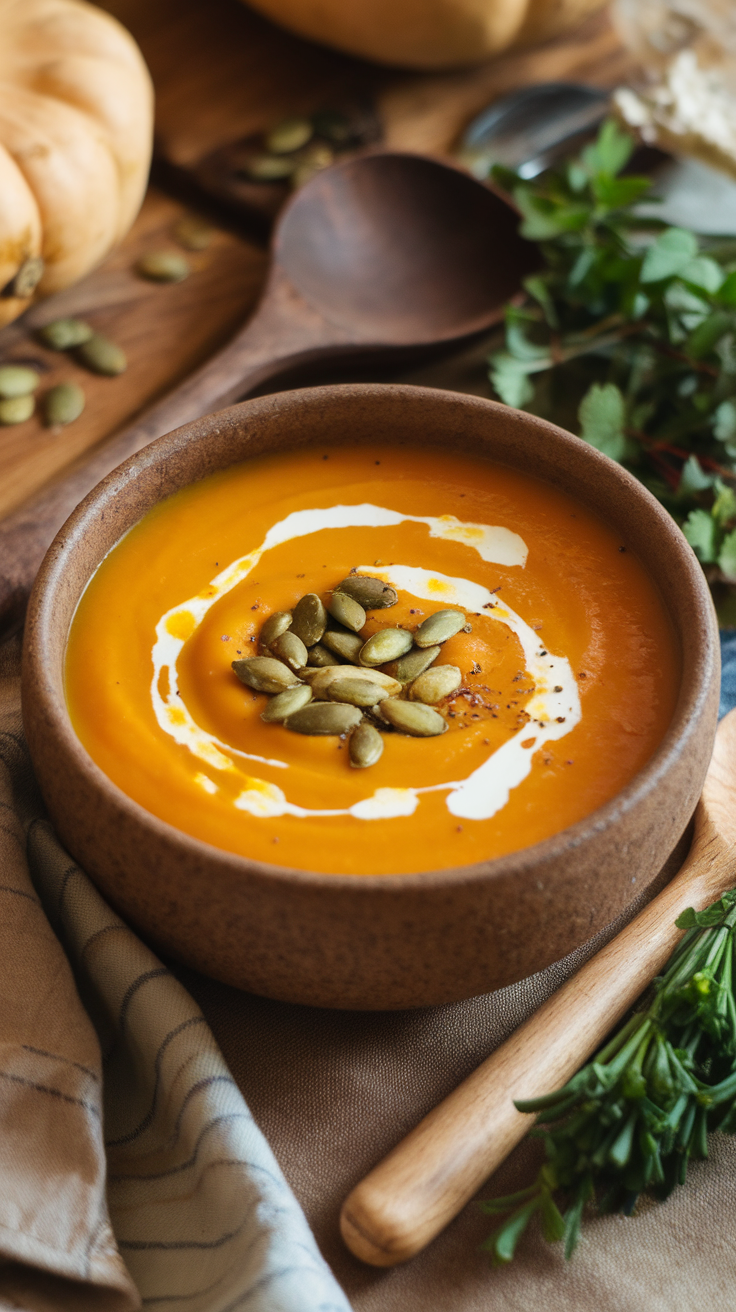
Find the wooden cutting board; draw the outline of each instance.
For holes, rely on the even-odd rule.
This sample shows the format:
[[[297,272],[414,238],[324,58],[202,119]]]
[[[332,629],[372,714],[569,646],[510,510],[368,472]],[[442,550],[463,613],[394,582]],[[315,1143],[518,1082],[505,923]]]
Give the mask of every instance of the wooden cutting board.
[[[88,404],[82,418],[65,429],[47,429],[37,415],[24,424],[0,429],[0,517],[8,513],[120,429],[200,364],[247,318],[259,295],[266,266],[266,232],[252,221],[239,193],[224,176],[215,189],[231,203],[218,208],[202,188],[202,163],[238,139],[263,131],[285,116],[363,96],[372,102],[387,145],[442,154],[452,148],[468,119],[502,93],[533,81],[571,78],[611,87],[624,76],[630,63],[605,15],[599,15],[570,37],[531,51],[516,52],[467,72],[425,75],[380,69],[294,38],[254,14],[237,0],[107,0],[106,7],[132,30],[152,71],[157,97],[155,187],[151,188],[137,222],[123,244],[87,279],[34,309],[0,333],[0,358],[34,362],[43,374],[42,388],[66,378],[82,383]],[[79,314],[122,345],[130,358],[128,372],[115,379],[93,377],[68,357],[44,350],[33,335],[39,325],[63,314]],[[180,284],[163,286],[142,280],[133,269],[141,252],[173,246],[172,225],[191,205],[213,218],[216,226],[210,249],[190,256],[192,275]]]

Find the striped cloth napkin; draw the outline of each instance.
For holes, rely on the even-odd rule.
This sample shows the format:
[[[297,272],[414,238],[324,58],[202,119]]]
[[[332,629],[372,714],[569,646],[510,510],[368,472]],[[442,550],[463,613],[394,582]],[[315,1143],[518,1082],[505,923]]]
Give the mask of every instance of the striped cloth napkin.
[[[61,846],[43,813],[22,734],[19,703],[19,643],[13,640],[0,649],[0,1265],[0,1308],[39,1312],[129,1312],[141,1306],[163,1312],[349,1312],[351,1307],[321,1256],[303,1214],[234,1081],[198,1006],[158,959],[113,912]]]

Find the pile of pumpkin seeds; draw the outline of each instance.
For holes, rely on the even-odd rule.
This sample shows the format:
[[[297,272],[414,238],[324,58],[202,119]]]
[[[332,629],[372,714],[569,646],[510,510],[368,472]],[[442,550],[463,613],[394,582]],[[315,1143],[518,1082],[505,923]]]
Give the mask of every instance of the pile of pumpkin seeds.
[[[0,366],[0,425],[7,426],[23,423],[31,417],[36,407],[36,393],[41,381],[40,373],[31,366],[9,362]],[[84,408],[85,400],[83,390],[75,383],[61,383],[49,389],[41,399],[45,420],[48,425],[66,424],[79,416]]]
[[[384,627],[367,637],[362,633],[370,610],[387,610],[398,602],[397,590],[379,578],[354,574],[342,580],[332,592],[326,607],[317,593],[304,594],[292,611],[272,612],[258,635],[262,655],[232,661],[232,669],[243,684],[272,698],[260,717],[267,723],[279,723],[291,731],[309,735],[349,736],[349,762],[354,768],[365,768],[378,762],[384,749],[383,733],[392,730],[415,737],[431,737],[444,733],[450,726],[436,707],[459,689],[463,680],[458,666],[436,663],[444,642],[462,630],[471,631],[464,612],[450,608],[433,613],[412,632],[400,627]]]
[[[262,135],[259,142],[240,160],[236,172],[250,182],[287,184],[296,190],[317,172],[328,166],[343,152],[366,146],[376,139],[379,130],[375,115],[364,106],[352,106],[345,111],[324,108],[310,115],[297,115],[282,120]]]

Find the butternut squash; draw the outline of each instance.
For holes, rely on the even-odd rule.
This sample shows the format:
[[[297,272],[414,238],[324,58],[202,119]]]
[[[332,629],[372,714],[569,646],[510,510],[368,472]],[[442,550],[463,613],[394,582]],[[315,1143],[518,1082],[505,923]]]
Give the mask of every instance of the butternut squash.
[[[151,155],[153,98],[149,74],[133,39],[117,21],[83,0],[0,0],[0,326],[10,322],[36,298],[54,293],[86,274],[129,229],[143,198]]]
[[[379,63],[423,69],[439,69],[475,65],[513,45],[545,40],[570,29],[590,13],[602,7],[606,0],[351,0],[248,0],[251,6],[275,22],[307,38]]]

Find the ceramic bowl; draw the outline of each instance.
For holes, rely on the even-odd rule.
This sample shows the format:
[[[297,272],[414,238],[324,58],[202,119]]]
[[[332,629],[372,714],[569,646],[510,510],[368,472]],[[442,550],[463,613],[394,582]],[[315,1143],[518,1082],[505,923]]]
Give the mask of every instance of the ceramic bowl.
[[[338,1008],[393,1009],[451,1002],[507,985],[560,959],[613,921],[657,879],[691,818],[709,762],[716,725],[719,669],[718,635],[709,592],[697,560],[670,516],[634,478],[588,444],[537,418],[473,396],[394,385],[347,385],[299,390],[252,400],[192,423],[156,441],[116,469],[77,507],[48,552],[31,597],[25,642],[22,708],[29,747],[50,814],[65,845],[122,915],[163,951],[223,981],[278,999]],[[614,799],[577,824],[542,843],[493,861],[407,876],[341,876],[312,873],[245,860],[177,831],[125,796],[91,760],[72,729],[64,698],[63,662],[67,637],[78,599],[98,564],[121,536],[164,496],[248,456],[315,443],[369,443],[379,431],[382,440],[401,439],[476,453],[534,473],[573,495],[619,530],[650,571],[671,617],[682,658],[682,680],[672,725],[652,759]]]

